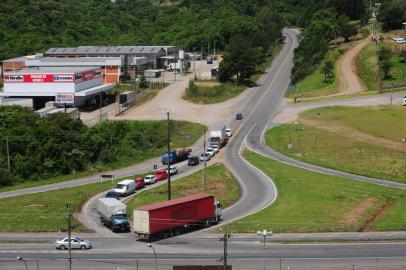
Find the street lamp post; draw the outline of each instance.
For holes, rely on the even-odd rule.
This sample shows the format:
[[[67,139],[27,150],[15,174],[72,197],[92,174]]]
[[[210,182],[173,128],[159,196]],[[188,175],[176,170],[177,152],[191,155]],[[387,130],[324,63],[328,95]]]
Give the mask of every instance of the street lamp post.
[[[155,270],[158,270],[157,261],[157,257],[156,252],[153,246],[152,246],[149,242],[147,246],[151,248],[153,250],[155,262]]]
[[[17,257],[17,261],[23,261],[25,265],[26,270],[28,270],[28,267],[26,262],[24,258],[20,257]]]
[[[204,153],[203,151],[204,157],[204,165],[202,179],[202,184],[203,192],[205,192],[206,176],[206,131],[205,129],[203,137],[204,143],[203,142],[204,149],[203,147]]]
[[[271,236],[272,234],[271,230],[269,233],[268,231],[264,229],[263,231],[258,231],[257,234],[258,235],[263,237],[264,250],[263,251],[263,264],[264,262],[263,267],[264,265],[263,269],[265,270],[266,268],[266,238],[267,236]]]
[[[169,116],[170,118],[170,113],[171,112],[167,111],[167,160],[168,182],[167,180],[168,186],[168,200],[171,200],[171,182],[170,165],[170,123]]]

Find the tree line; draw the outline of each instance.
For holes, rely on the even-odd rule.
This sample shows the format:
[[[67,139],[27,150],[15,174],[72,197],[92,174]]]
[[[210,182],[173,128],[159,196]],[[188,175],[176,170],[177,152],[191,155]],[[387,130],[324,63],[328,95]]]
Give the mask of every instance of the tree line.
[[[167,121],[111,121],[103,122],[92,128],[87,127],[79,120],[72,119],[64,114],[55,114],[42,118],[30,110],[17,106],[2,106],[0,112],[0,185],[9,185],[30,180],[33,181],[88,170],[96,171],[106,165],[130,161],[129,164],[133,164],[144,159],[159,155],[166,145]],[[174,134],[191,128],[187,122],[170,121],[170,128]],[[8,158],[10,158],[10,169],[8,165]]]

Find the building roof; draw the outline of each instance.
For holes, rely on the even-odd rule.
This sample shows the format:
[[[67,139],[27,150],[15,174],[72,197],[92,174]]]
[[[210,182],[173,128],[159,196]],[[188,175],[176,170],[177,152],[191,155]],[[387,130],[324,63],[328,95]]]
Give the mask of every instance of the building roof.
[[[121,57],[71,57],[67,58],[55,57],[36,57],[34,58],[26,58],[25,63],[26,66],[122,66],[122,61]]]
[[[161,50],[165,50],[173,46],[80,46],[78,47],[56,48],[52,48],[48,49],[45,53],[47,55],[76,55],[80,54],[93,55],[98,55],[102,54],[113,55],[136,54],[158,54]]]
[[[34,74],[51,73],[49,74],[58,73],[56,74],[65,73],[71,73],[82,72],[97,69],[99,69],[99,67],[33,67],[29,68],[24,68],[19,70],[7,72],[4,73],[4,75],[11,74]]]
[[[1,62],[24,62],[27,58],[27,56],[20,56],[22,57],[18,57],[10,59],[6,59]]]

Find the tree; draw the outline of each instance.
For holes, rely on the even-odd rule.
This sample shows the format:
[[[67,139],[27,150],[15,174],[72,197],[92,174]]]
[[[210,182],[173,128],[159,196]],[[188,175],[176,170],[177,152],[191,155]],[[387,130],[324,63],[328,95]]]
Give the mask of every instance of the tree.
[[[329,83],[331,80],[334,74],[333,72],[334,68],[333,62],[330,60],[326,60],[323,65],[322,67],[322,71],[324,75],[324,82]]]
[[[224,58],[219,68],[219,76],[222,80],[228,77],[230,80],[232,76],[237,76],[237,79],[240,83],[249,81],[250,77],[256,72],[257,66],[262,60],[262,55],[260,49],[256,47],[253,47],[249,40],[243,35],[239,34],[232,37],[228,45],[225,50],[224,54]]]
[[[392,53],[391,49],[385,46],[382,46],[378,52],[379,66],[379,67],[383,72],[383,78],[384,80],[390,77],[390,71],[392,67],[392,63],[390,61],[392,54]]]
[[[406,50],[402,50],[399,55],[402,59],[402,62],[405,63],[406,63]]]
[[[350,19],[346,16],[341,16],[338,21],[338,34],[343,37],[344,37],[346,43],[347,42],[348,42],[350,37],[356,35],[357,33],[357,28],[354,24],[350,22]]]

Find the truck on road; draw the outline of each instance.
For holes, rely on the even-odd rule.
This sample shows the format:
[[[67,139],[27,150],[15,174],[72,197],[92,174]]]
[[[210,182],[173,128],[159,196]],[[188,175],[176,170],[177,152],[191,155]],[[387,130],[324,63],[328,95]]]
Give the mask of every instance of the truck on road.
[[[192,151],[192,149],[182,148],[178,148],[169,152],[169,163],[172,164],[183,161],[183,160],[187,160],[189,155]],[[162,164],[168,164],[168,155],[166,151],[162,156],[161,160]]]
[[[216,146],[220,149],[221,147],[225,145],[228,140],[228,136],[226,132],[226,125],[224,124],[216,124],[210,131],[208,140],[210,147]]]
[[[97,210],[100,215],[100,219],[101,223],[110,229],[114,232],[119,231],[129,231],[131,227],[130,226],[126,212],[127,212],[127,208],[125,204],[118,200],[114,198],[99,198],[97,204]]]
[[[147,205],[134,209],[133,214],[133,225],[134,231],[141,239],[161,238],[165,238],[172,235],[177,235],[183,230],[197,226],[206,227],[219,222],[222,218],[221,211],[222,206],[220,202],[216,201],[215,197],[211,195],[201,194],[197,194],[164,202]]]

